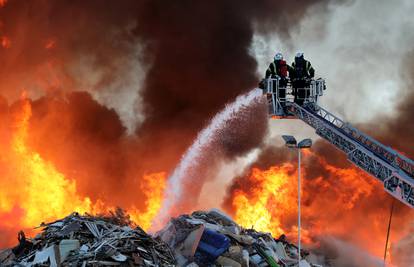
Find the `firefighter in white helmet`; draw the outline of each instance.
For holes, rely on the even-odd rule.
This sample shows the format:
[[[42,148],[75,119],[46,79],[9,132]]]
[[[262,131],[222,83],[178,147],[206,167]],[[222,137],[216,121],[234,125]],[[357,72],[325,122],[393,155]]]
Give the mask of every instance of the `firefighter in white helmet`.
[[[310,62],[304,58],[303,52],[298,52],[295,57],[294,61],[289,69],[289,76],[291,80],[295,98],[295,102],[301,105],[303,104],[304,100],[308,95],[308,90],[304,90],[310,87],[310,79],[314,78],[315,75],[315,71]]]
[[[272,82],[273,84],[273,90],[277,89],[278,97],[282,102],[282,106],[284,106],[286,102],[285,99],[286,99],[286,95],[288,79],[288,68],[289,68],[284,59],[282,53],[279,52],[275,54],[273,62],[271,62],[267,70],[266,71],[265,78],[267,79],[271,78],[272,79],[277,79]]]
[[[279,51],[274,57],[273,63],[272,61],[266,71],[265,78],[279,78],[282,85],[286,86],[288,75],[288,68],[289,68],[284,59],[282,54]]]

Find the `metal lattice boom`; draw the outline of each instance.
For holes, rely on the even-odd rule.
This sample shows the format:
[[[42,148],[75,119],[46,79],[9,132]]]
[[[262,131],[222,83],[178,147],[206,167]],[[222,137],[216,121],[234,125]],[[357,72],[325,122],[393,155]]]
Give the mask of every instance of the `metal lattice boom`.
[[[317,134],[347,154],[349,160],[360,168],[378,179],[383,183],[385,190],[398,199],[412,208],[414,208],[414,162],[401,154],[370,137],[319,106],[315,103],[308,103],[302,106],[295,103],[286,103],[288,112],[300,119],[315,129]]]
[[[282,118],[295,117],[300,119],[315,129],[317,134],[332,144],[345,153],[350,161],[360,168],[378,179],[383,183],[385,190],[398,199],[414,209],[414,162],[391,148],[386,146],[355,128],[321,107],[317,105],[318,100],[323,94],[323,90],[326,88],[324,79],[309,80],[305,83],[307,86],[303,88],[294,88],[290,81],[284,83],[282,88],[279,78],[264,79],[264,85],[263,90],[267,97],[269,106],[269,113],[272,118],[274,116]],[[300,98],[298,92],[301,90],[305,91],[305,98]],[[282,94],[279,92],[286,92]],[[300,105],[297,103],[304,103]]]

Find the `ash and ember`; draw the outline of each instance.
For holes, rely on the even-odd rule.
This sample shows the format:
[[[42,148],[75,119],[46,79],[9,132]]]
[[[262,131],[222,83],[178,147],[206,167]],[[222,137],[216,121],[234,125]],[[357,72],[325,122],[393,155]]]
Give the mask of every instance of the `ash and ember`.
[[[288,1],[174,1],[123,1],[106,7],[99,1],[78,2],[54,1],[0,1],[0,151],[0,247],[13,246],[19,229],[29,230],[40,223],[62,217],[75,210],[82,212],[104,212],[119,206],[127,210],[136,223],[148,230],[160,207],[168,176],[196,135],[213,115],[238,95],[255,87],[257,63],[248,50],[255,32],[276,32],[288,38],[289,32],[303,17],[307,9],[315,5],[326,5],[329,1],[298,1],[297,6]],[[360,247],[377,257],[382,257],[391,198],[375,180],[349,164],[344,155],[319,140],[312,150],[304,154],[303,212],[304,242],[344,266],[349,263],[342,252],[353,253],[349,247]],[[247,109],[244,116],[228,125],[227,137],[218,144],[219,155],[203,160],[209,168],[200,171],[199,183],[186,187],[186,193],[196,206],[201,188],[214,174],[220,161],[231,161],[257,148],[261,151],[257,160],[245,169],[244,174],[230,181],[222,207],[240,224],[277,235],[283,232],[293,239],[296,235],[296,173],[295,158],[284,148],[265,146],[262,140],[266,137],[267,121],[258,116],[256,108]],[[386,121],[382,119],[357,126],[385,143],[413,158],[414,75],[413,54],[409,54],[403,67],[407,90],[396,113]],[[410,258],[406,250],[414,245],[407,234],[414,216],[408,208],[396,202],[390,252],[393,263],[403,265],[399,260]],[[188,202],[183,213],[193,208]]]

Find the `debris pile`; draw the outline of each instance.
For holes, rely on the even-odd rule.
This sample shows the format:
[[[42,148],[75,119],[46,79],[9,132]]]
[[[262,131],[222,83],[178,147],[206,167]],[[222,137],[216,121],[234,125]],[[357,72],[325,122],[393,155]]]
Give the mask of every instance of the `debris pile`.
[[[118,209],[107,216],[92,216],[88,215],[82,216],[77,213],[73,213],[64,219],[41,225],[43,231],[32,239],[26,239],[23,232],[19,232],[19,245],[14,248],[0,252],[0,266],[99,266],[176,266],[174,257],[170,247],[160,240],[155,239],[147,234],[140,227],[132,227],[134,224],[122,210]]]
[[[275,267],[307,267],[318,266],[307,261],[308,252],[301,251],[301,261],[298,265],[298,251],[297,247],[287,242],[284,235],[275,240],[269,233],[258,232],[252,229],[246,229],[239,226],[228,216],[217,210],[194,212],[190,215],[182,215],[176,218],[172,218],[168,224],[153,237],[147,234],[140,228],[135,226],[129,217],[120,208],[109,215],[101,216],[81,215],[74,213],[63,219],[50,223],[41,225],[42,232],[32,239],[27,239],[22,231],[18,234],[19,244],[14,248],[0,251],[0,266],[83,266],[186,266],[190,267],[207,266],[258,267],[266,266]]]
[[[245,229],[236,224],[231,218],[219,211],[214,209],[208,212],[197,211],[189,215],[182,215],[177,218],[174,218],[160,231],[156,235],[168,244],[173,250],[178,266],[221,266],[244,267],[269,266],[273,267],[282,266],[298,266],[303,267],[320,266],[318,265],[309,263],[305,258],[309,255],[306,251],[301,251],[301,261],[298,265],[298,251],[297,247],[287,242],[284,235],[275,240],[270,233],[266,233],[258,232],[252,229]]]

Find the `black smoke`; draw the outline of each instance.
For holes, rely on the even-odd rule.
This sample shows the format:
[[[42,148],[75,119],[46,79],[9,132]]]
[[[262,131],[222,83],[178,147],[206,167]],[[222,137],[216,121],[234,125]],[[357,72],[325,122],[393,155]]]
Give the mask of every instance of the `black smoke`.
[[[119,192],[128,187],[132,172],[138,178],[143,172],[162,171],[171,171],[196,134],[216,112],[238,95],[255,87],[259,79],[255,73],[257,65],[249,50],[254,31],[267,32],[277,32],[288,38],[290,29],[297,25],[308,8],[316,4],[327,5],[328,1],[250,1],[219,0],[215,1],[147,1],[143,0],[106,3],[99,1],[33,1],[8,1],[0,11],[0,35],[9,37],[11,43],[10,48],[0,48],[0,94],[13,103],[24,89],[30,97],[34,97],[32,129],[37,129],[30,141],[32,146],[47,159],[55,163],[71,177],[90,177],[79,179],[79,184],[87,186],[83,193],[96,192],[96,198],[104,196],[118,196],[112,192],[115,184],[119,186]],[[142,88],[135,88],[131,93],[141,95],[145,120],[132,137],[126,136],[126,129],[114,109],[100,105],[91,95],[104,94],[106,85],[123,78],[125,68],[117,59],[137,56],[133,52],[134,45],[143,45],[140,61],[149,68]],[[260,145],[266,127],[257,127],[258,122],[254,122],[241,129],[233,130],[230,134],[240,133],[245,141],[242,146],[236,144],[233,139],[225,138],[221,141],[227,158],[240,155]],[[95,72],[83,73],[84,78],[91,76],[97,80],[88,92],[70,93],[87,90],[77,75],[83,70],[79,59],[88,58]],[[93,191],[93,177],[111,182],[101,184]]]
[[[46,1],[19,1],[9,0],[0,10],[0,38],[10,39],[10,47],[0,47],[0,131],[2,141],[10,137],[8,110],[17,108],[21,91],[26,91],[32,105],[32,116],[29,129],[29,146],[43,158],[52,163],[68,178],[76,180],[78,192],[94,201],[100,199],[109,205],[144,207],[145,200],[139,185],[143,174],[162,171],[171,172],[198,132],[216,112],[238,95],[255,87],[260,77],[256,77],[257,61],[248,53],[255,30],[262,33],[277,32],[288,38],[290,30],[298,24],[309,7],[318,4],[322,6],[333,1],[322,0],[278,1],[268,0],[252,1],[218,0],[211,1],[191,0],[174,1],[148,0],[130,0],[113,2],[68,0]],[[242,127],[233,127],[223,131],[225,135],[220,142],[223,158],[228,159],[241,155],[261,144],[266,128],[261,119],[256,121],[251,114],[242,119],[251,123]],[[124,103],[110,99],[103,103],[98,100],[108,96],[108,85],[121,84],[113,90],[120,94],[128,92],[127,98],[141,97],[134,108],[143,112],[144,121],[132,136],[127,134],[125,121],[121,120],[117,111],[124,107]],[[125,82],[127,72],[131,72],[130,59],[137,59],[148,72],[133,74],[145,76],[142,85]],[[124,83],[132,88],[123,90]],[[7,142],[2,142],[0,147],[7,146]],[[241,146],[236,140],[243,141]]]

